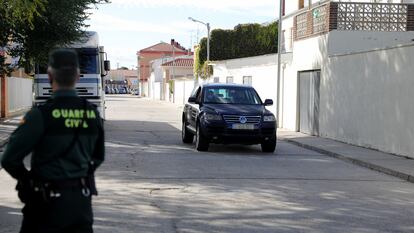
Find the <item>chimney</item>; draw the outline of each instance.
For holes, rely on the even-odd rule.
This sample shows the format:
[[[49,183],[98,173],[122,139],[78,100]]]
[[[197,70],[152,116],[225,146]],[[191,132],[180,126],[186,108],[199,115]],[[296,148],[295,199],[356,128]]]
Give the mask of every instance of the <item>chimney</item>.
[[[176,41],[175,43],[175,39],[171,39],[171,45],[175,45]]]

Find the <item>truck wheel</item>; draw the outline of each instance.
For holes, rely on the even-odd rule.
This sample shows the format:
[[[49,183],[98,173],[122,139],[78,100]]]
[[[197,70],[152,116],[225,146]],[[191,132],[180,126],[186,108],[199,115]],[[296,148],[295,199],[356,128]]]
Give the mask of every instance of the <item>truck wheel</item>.
[[[261,144],[262,152],[269,153],[274,153],[276,148],[277,140],[276,136],[273,137],[267,141],[263,141]]]
[[[199,125],[197,125],[196,143],[196,147],[197,151],[208,151],[209,145],[209,143],[206,137],[202,134],[201,129]]]
[[[182,126],[182,139],[183,143],[189,144],[193,143],[194,139],[194,134],[189,131],[186,126],[187,126],[187,125],[186,121],[183,121]]]

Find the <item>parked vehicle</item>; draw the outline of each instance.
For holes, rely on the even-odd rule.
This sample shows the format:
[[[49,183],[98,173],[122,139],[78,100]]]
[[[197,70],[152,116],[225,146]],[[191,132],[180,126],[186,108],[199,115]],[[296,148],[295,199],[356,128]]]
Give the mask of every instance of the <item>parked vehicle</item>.
[[[139,89],[132,89],[131,92],[132,95],[139,95]]]
[[[277,142],[276,132],[277,124],[275,116],[265,107],[273,105],[273,100],[267,100],[263,103],[259,96],[253,87],[241,85],[229,84],[206,84],[195,89],[184,108],[182,119],[182,139],[184,143],[193,143],[195,136],[196,140],[196,149],[199,151],[207,151],[210,143],[227,144],[243,144],[247,145],[260,144],[263,152],[275,152]]]
[[[114,88],[114,93],[112,94],[119,94],[119,89],[118,88]]]

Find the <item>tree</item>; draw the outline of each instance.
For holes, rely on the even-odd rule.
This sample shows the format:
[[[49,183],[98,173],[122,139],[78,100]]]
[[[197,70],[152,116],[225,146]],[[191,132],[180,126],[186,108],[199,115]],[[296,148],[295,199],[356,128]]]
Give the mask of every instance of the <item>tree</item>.
[[[4,67],[5,58],[4,53],[5,47],[9,45],[13,40],[13,36],[19,33],[16,29],[17,25],[26,24],[33,27],[33,21],[35,16],[41,16],[41,14],[44,10],[45,0],[34,0],[30,1],[24,0],[0,0],[0,49],[2,50],[0,56],[0,76],[9,71]]]
[[[21,62],[27,66],[32,66],[34,62],[46,62],[47,60],[49,51],[59,46],[64,46],[80,39],[84,34],[84,29],[87,28],[85,21],[89,16],[88,10],[100,3],[108,3],[110,0],[73,0],[69,1],[55,0],[0,0],[0,8],[1,20],[5,19],[4,23],[6,27],[0,33],[0,47],[12,43],[15,45],[7,50],[11,55],[17,57],[21,57]]]
[[[212,61],[223,60],[247,57],[256,56],[274,53],[277,53],[278,27],[277,22],[268,25],[252,24],[242,24],[238,25],[232,30],[228,30],[216,29],[211,32],[210,51]],[[203,78],[207,78],[211,75],[212,71],[211,67],[207,66],[206,62],[207,56],[207,38],[202,38],[198,49],[195,54],[195,74]]]

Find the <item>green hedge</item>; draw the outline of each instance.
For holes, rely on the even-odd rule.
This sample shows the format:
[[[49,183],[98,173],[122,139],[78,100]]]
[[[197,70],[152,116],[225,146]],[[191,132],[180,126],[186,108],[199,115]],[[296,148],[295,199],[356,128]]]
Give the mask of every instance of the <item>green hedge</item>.
[[[210,60],[213,61],[258,56],[268,54],[277,53],[278,22],[273,23],[265,26],[258,24],[242,24],[235,27],[234,30],[228,30],[216,29],[211,32],[210,49]],[[205,79],[205,74],[202,76],[204,64],[207,59],[207,38],[203,38],[200,43],[199,51],[196,52],[195,57],[196,55],[195,74]]]

